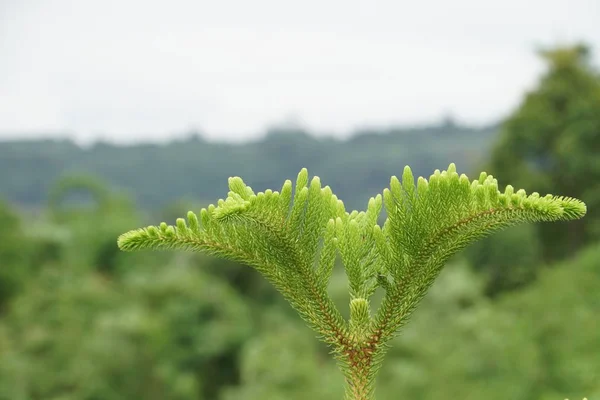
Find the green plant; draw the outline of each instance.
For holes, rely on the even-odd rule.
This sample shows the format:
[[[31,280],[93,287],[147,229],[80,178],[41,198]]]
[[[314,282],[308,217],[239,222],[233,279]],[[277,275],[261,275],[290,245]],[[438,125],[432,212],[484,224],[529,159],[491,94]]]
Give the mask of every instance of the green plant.
[[[522,222],[569,220],[580,218],[586,213],[586,205],[577,199],[548,195],[542,198],[537,192],[527,196],[524,190],[515,191],[508,185],[504,193],[499,193],[497,180],[483,172],[477,180],[471,181],[451,164],[447,171],[436,170],[429,180],[419,177],[416,184],[411,169],[405,166],[401,182],[395,176],[383,193],[369,200],[367,210],[346,212],[343,202],[336,197],[328,186],[322,188],[318,176],[309,182],[306,168],[298,174],[294,194],[290,179],[285,182],[280,192],[269,190],[256,194],[238,177],[230,178],[228,198],[201,210],[200,217],[191,212],[172,227],[165,223],[125,233],[118,238],[119,247],[124,250],[153,249],[180,249],[201,251],[242,262],[257,269],[277,288],[304,320],[332,350],[345,377],[347,399],[365,400],[374,398],[375,379],[389,344],[433,282],[448,258],[470,243],[499,229]],[[326,291],[335,261],[339,254],[348,278],[350,297],[350,318],[346,322]],[[375,314],[371,315],[370,298],[379,287],[384,291],[383,299]],[[378,218],[384,206],[388,216],[382,226],[378,225]]]

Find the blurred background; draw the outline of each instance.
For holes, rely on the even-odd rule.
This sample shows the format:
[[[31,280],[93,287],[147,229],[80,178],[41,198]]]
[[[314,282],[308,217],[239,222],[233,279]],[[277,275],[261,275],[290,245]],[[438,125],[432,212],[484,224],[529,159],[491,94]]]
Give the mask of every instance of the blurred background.
[[[107,400],[126,399],[225,400],[342,399],[342,378],[327,351],[275,291],[251,268],[195,253],[120,253],[116,246],[116,236],[130,229],[175,219],[226,196],[228,176],[240,176],[256,190],[277,189],[303,167],[321,178],[352,209],[360,209],[408,164],[422,177],[453,162],[473,179],[483,170],[520,189],[577,197],[587,202],[588,214],[582,221],[522,226],[503,231],[466,249],[449,263],[390,351],[378,380],[378,398],[544,400],[600,398],[600,227],[600,3],[596,0],[420,1],[184,1],[0,0],[0,400]],[[347,314],[348,298],[343,268],[338,265],[329,292]]]

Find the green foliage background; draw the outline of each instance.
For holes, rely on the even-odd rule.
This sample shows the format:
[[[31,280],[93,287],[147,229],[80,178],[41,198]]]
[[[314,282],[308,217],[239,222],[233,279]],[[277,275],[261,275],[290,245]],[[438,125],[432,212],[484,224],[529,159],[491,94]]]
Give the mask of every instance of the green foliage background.
[[[598,213],[600,122],[600,79],[584,46],[543,51],[549,69],[515,112],[500,126],[473,130],[450,124],[427,128],[358,133],[347,141],[313,138],[305,132],[271,132],[263,140],[243,145],[209,144],[196,136],[166,145],[115,146],[101,143],[85,150],[67,141],[0,143],[0,236],[0,400],[51,399],[55,400],[172,399],[341,399],[344,391],[338,371],[326,349],[272,288],[254,270],[234,263],[190,253],[121,253],[116,246],[116,237],[122,232],[165,219],[169,222],[226,194],[227,177],[239,175],[255,189],[276,188],[304,166],[319,177],[351,208],[361,208],[408,164],[418,177],[456,161],[460,170],[476,172],[483,168],[503,182],[527,189],[579,197],[588,204],[588,214],[580,223],[548,224],[515,227],[477,243],[451,261],[391,348],[380,374],[377,390],[380,399],[557,399],[600,398],[600,336],[596,327],[600,311],[600,217]],[[342,269],[336,267],[329,291],[340,309],[347,311],[347,283]]]

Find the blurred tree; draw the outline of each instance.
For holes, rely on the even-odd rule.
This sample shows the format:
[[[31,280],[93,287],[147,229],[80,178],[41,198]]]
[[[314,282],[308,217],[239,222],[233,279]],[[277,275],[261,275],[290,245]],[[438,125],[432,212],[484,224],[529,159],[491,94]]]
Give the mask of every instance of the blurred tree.
[[[92,176],[77,175],[66,176],[58,180],[51,188],[49,196],[49,209],[52,221],[59,226],[66,227],[70,233],[69,241],[73,250],[69,255],[77,259],[70,260],[73,264],[91,265],[98,271],[109,275],[116,272],[119,259],[123,258],[114,240],[114,235],[118,234],[119,230],[139,223],[139,218],[131,201],[126,197],[110,191],[107,184]]]
[[[30,250],[29,244],[23,234],[17,215],[9,209],[8,205],[4,202],[0,200],[0,314],[5,309],[10,299],[17,294],[25,283],[28,273],[28,254]]]
[[[252,327],[247,307],[228,286],[192,267],[178,264],[164,265],[157,267],[142,264],[122,280],[106,280],[83,269],[66,271],[61,268],[45,268],[31,284],[31,291],[14,299],[15,305],[0,323],[0,400],[28,400],[47,399],[80,400],[161,399],[188,400],[215,399],[220,386],[237,383],[238,375],[234,354],[251,332]]]
[[[241,358],[241,386],[227,388],[223,393],[222,400],[234,400],[238,399],[251,400],[302,400],[306,399],[319,400],[339,399],[343,397],[343,388],[336,384],[337,368],[335,364],[326,353],[321,353],[317,350],[318,345],[307,328],[278,312],[263,313],[262,333],[248,341],[244,346]]]
[[[540,264],[541,254],[540,240],[535,226],[527,225],[513,227],[477,242],[463,252],[470,265],[484,276],[485,282],[485,294],[492,297],[506,291],[520,288],[532,282],[537,276],[542,265]]]
[[[590,63],[590,51],[585,45],[562,47],[541,51],[541,55],[548,65],[548,70],[535,89],[528,93],[520,106],[504,123],[499,141],[493,150],[489,171],[516,186],[541,193],[558,193],[582,199],[588,206],[588,214],[586,218],[573,223],[539,224],[537,230],[541,240],[543,257],[546,261],[563,257],[572,253],[586,243],[600,235],[600,141],[600,77]]]

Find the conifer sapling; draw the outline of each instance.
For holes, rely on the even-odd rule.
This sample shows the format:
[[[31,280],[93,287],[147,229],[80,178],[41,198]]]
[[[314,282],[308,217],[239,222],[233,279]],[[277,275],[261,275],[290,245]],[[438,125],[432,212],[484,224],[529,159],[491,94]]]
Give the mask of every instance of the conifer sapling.
[[[144,249],[175,249],[199,251],[241,262],[254,268],[270,281],[322,340],[330,346],[345,378],[347,400],[374,400],[375,379],[391,340],[406,321],[449,258],[467,245],[499,229],[525,222],[571,220],[584,217],[586,205],[577,199],[534,193],[529,195],[508,185],[503,193],[498,190],[497,180],[484,172],[472,183],[465,174],[459,175],[454,164],[450,164],[447,171],[436,170],[429,180],[420,177],[415,181],[410,167],[405,167],[401,181],[393,175],[389,187],[368,202],[367,210],[347,212],[342,201],[336,197],[328,186],[322,187],[318,176],[309,180],[307,169],[300,170],[295,185],[288,179],[279,192],[270,190],[256,194],[238,177],[230,177],[228,198],[201,210],[199,216],[190,211],[186,220],[179,218],[174,227],[164,223],[125,233],[118,238],[118,246],[125,251]],[[337,256],[341,259],[347,275],[350,295],[350,319],[345,320],[330,298],[327,288]],[[378,287],[386,294],[377,310],[371,310],[370,299]],[[381,227],[377,221],[384,206],[387,217]]]

